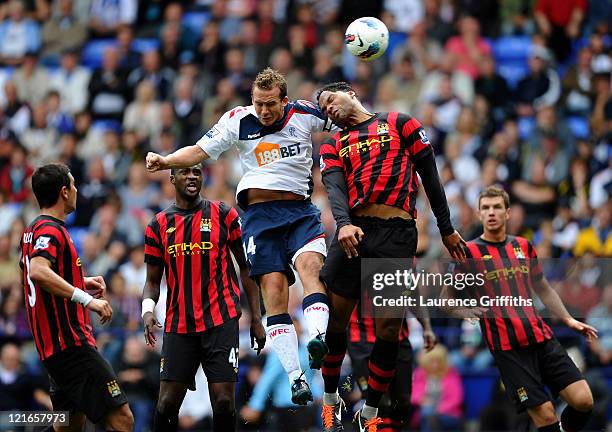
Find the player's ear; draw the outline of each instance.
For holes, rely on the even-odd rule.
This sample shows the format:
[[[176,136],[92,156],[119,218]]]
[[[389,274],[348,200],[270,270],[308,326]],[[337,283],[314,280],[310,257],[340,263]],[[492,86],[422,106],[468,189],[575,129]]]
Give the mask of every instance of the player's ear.
[[[281,104],[284,106],[288,105],[289,99],[287,95],[281,100]]]
[[[170,176],[170,180],[171,184],[173,184],[174,186],[175,182],[175,178],[174,174],[171,174]]]

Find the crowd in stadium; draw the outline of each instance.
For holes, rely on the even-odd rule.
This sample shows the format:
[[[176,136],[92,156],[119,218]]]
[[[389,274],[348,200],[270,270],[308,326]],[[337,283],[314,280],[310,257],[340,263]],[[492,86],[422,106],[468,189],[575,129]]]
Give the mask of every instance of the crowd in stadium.
[[[567,307],[577,317],[599,328],[599,342],[589,347],[572,333],[556,333],[589,379],[596,403],[590,431],[608,422],[609,385],[612,379],[612,288],[609,259],[612,255],[612,32],[612,4],[607,0],[567,0],[558,5],[552,0],[212,0],[139,2],[135,0],[11,0],[0,3],[0,393],[0,410],[49,408],[47,386],[31,342],[18,267],[18,247],[22,230],[39,211],[28,183],[34,169],[45,162],[60,161],[69,166],[78,187],[78,208],[67,222],[87,275],[103,275],[114,311],[113,322],[97,329],[98,347],[116,370],[136,420],[136,430],[148,431],[159,384],[159,352],[144,345],[140,302],[145,278],[143,231],[155,213],[171,205],[175,194],[167,172],[147,174],[144,159],[148,151],[165,154],[194,143],[231,107],[250,104],[252,78],[268,65],[287,76],[289,99],[313,100],[318,87],[330,82],[347,80],[370,111],[400,111],[418,118],[425,127],[433,146],[455,226],[466,241],[480,234],[474,211],[481,189],[499,183],[511,194],[512,206],[509,233],[526,237],[535,245],[539,258],[574,260],[572,276],[550,278]],[[433,414],[456,417],[458,425],[475,419],[495,430],[511,430],[518,420],[497,386],[489,403],[468,414],[464,377],[490,373],[493,362],[477,327],[456,320],[433,319],[442,347],[427,355],[417,355],[413,401],[420,403],[418,387],[431,376],[442,377],[444,407]],[[248,430],[287,430],[273,425],[291,424],[294,431],[316,428],[320,403],[301,408],[292,406],[280,363],[265,351],[257,358],[249,348],[247,319],[242,327],[238,411]],[[361,62],[344,50],[344,28],[360,16],[380,16],[390,30],[390,45],[383,59]],[[205,165],[204,197],[236,205],[234,192],[242,171],[236,154],[231,150],[218,161]],[[206,430],[211,415],[204,378],[200,370],[197,392],[190,392],[181,410],[180,425],[186,430]],[[426,199],[418,199],[418,256],[439,257],[445,253]],[[315,142],[313,202],[320,208],[328,239],[332,238],[336,228],[318,168],[320,138]],[[347,364],[342,376],[348,376],[341,390],[353,404],[359,399]],[[416,353],[421,345],[419,326],[411,321],[411,339]],[[292,304],[299,324],[300,285],[292,289]],[[471,388],[491,392],[493,378]],[[323,393],[314,378],[315,399]],[[157,311],[163,315],[164,301],[162,294]]]

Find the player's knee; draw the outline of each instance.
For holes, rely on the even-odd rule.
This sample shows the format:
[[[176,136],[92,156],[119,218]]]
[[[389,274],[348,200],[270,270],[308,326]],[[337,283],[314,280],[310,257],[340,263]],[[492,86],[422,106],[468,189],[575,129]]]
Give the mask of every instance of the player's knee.
[[[389,322],[379,329],[377,329],[377,337],[378,337],[386,341],[397,341],[399,337],[400,330],[401,324],[396,324],[392,322]]]
[[[571,406],[576,410],[582,412],[588,412],[592,410],[594,402],[593,397],[591,391],[587,388],[580,390],[575,396],[572,401]]]
[[[234,401],[232,397],[228,394],[219,394],[213,402],[213,412],[216,414],[231,414],[235,409],[234,405]]]
[[[160,394],[157,405],[157,411],[163,414],[168,416],[177,415],[179,411],[180,407],[176,402],[175,398],[171,397],[171,395],[162,395]]]
[[[316,279],[318,280],[320,271],[322,270],[323,263],[321,258],[314,254],[302,254],[296,262],[296,267],[300,276],[302,279],[307,278]]]

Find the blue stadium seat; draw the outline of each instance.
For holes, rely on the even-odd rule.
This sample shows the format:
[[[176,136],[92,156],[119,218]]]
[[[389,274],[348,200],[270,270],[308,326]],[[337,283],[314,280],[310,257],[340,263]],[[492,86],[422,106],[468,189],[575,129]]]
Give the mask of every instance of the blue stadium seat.
[[[504,60],[505,61],[498,62],[497,69],[498,73],[505,78],[511,88],[514,89],[520,80],[528,73],[529,69],[526,61],[522,60],[512,60],[508,61]]]
[[[119,121],[115,120],[97,120],[92,123],[92,128],[96,129],[103,132],[110,130],[112,130],[120,134],[122,130],[122,125]]]
[[[590,131],[589,126],[588,119],[580,116],[572,116],[567,119],[568,125],[574,136],[578,139],[588,139]]]
[[[519,134],[520,138],[524,140],[530,136],[536,124],[536,121],[534,117],[520,117],[518,120],[518,124]]]
[[[528,58],[532,43],[530,37],[526,36],[505,36],[499,38],[493,42],[493,54],[497,61],[512,60],[525,60]]]
[[[494,387],[499,375],[498,370],[493,368],[485,371],[481,371],[472,373],[468,372],[461,372],[464,394],[465,418],[469,420],[479,419],[482,409],[490,403]]]
[[[390,60],[394,54],[395,48],[400,48],[404,46],[408,38],[406,33],[402,32],[391,31],[389,34],[389,41],[387,49],[385,56]]]
[[[210,13],[206,12],[189,12],[184,14],[182,20],[182,24],[189,28],[195,35],[202,35],[202,27],[209,21],[210,17]]]
[[[157,50],[160,44],[158,39],[134,39],[132,47],[136,51],[140,53],[149,52],[147,51]]]
[[[112,39],[94,39],[87,43],[84,47],[81,54],[81,60],[82,64],[91,68],[96,69],[100,67],[102,62],[103,53],[107,47],[116,45],[116,41]]]

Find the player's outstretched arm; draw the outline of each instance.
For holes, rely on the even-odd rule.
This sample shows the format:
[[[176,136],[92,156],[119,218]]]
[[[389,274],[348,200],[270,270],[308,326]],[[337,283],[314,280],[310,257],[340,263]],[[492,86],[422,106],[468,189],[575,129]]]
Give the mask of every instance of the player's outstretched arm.
[[[564,324],[573,330],[583,335],[590,342],[598,337],[597,330],[591,326],[574,319],[565,307],[557,292],[553,289],[545,277],[542,277],[539,281],[535,281],[534,288],[540,299],[549,311],[556,317],[562,320]]]
[[[154,332],[156,328],[161,328],[162,326],[156,318],[154,311],[156,304],[159,299],[161,282],[163,276],[164,266],[147,263],[146,266],[146,279],[143,291],[142,310],[142,316],[144,323],[144,331],[145,341],[148,345],[153,346],[155,345],[156,339]]]
[[[251,314],[250,337],[251,335],[251,347],[256,350],[258,355],[265,345],[266,341],[266,333],[262,323],[259,289],[256,283],[248,276],[248,268],[244,254],[241,237],[233,241],[230,248],[238,264],[240,271],[240,275],[242,286],[247,297],[247,300]],[[254,346],[256,341],[257,347]]]
[[[74,302],[79,303],[99,314],[103,324],[110,321],[113,313],[112,308],[106,300],[100,299],[95,299],[93,296],[82,290],[73,286],[52,270],[51,262],[43,257],[37,256],[32,258],[29,264],[29,277],[32,281],[51,294],[59,297],[68,298]]]
[[[166,156],[163,156],[153,152],[148,152],[146,159],[146,166],[148,171],[153,172],[161,170],[176,168],[186,168],[191,167],[209,158],[209,155],[197,145],[192,145],[180,149]]]
[[[451,256],[455,259],[462,260],[466,257],[464,249],[466,243],[460,235],[454,229],[451,223],[450,214],[444,189],[438,174],[434,156],[431,150],[414,162],[416,170],[419,175],[433,212],[436,218],[438,227],[444,244]]]

